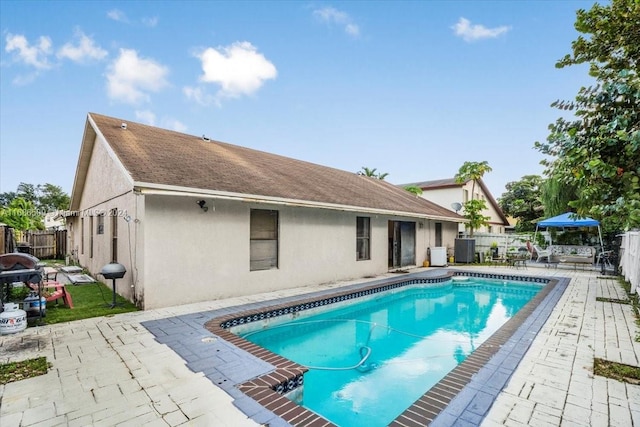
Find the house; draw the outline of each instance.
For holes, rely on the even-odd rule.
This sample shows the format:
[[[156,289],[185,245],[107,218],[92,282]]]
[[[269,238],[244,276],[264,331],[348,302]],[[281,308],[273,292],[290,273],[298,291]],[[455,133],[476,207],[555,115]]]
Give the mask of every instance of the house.
[[[43,220],[45,229],[48,230],[61,230],[65,228],[65,224],[64,211],[57,210],[59,211],[54,211],[46,213]]]
[[[117,292],[147,309],[325,283],[376,275],[400,268],[422,265],[430,246],[453,246],[462,216],[381,180],[260,151],[97,114],[88,113],[71,196],[71,215],[67,217],[68,238],[73,257],[94,276],[108,263],[116,261],[126,268],[126,275],[116,282]]]
[[[469,180],[464,183],[457,183],[455,178],[444,179],[404,184],[399,187],[414,186],[421,188],[423,192],[422,197],[439,205],[449,208],[451,211],[463,213],[463,208],[456,209],[455,203],[463,204],[472,198],[473,185],[473,181]],[[484,226],[473,231],[477,232],[498,233],[505,233],[506,230],[511,229],[511,225],[482,179],[476,180],[474,199],[481,199],[486,201],[488,209],[484,211],[484,215],[490,217],[488,226]],[[465,231],[464,224],[460,224],[460,233]]]

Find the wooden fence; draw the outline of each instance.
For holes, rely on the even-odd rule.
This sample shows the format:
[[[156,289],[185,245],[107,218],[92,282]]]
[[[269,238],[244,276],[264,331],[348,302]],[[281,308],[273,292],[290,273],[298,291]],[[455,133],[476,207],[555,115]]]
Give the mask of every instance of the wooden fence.
[[[13,233],[6,231],[11,229],[8,227],[3,227],[5,229],[0,237],[0,249],[2,249],[2,253],[21,251],[27,252],[40,259],[65,259],[67,252],[67,230],[26,231],[22,232],[13,230]]]

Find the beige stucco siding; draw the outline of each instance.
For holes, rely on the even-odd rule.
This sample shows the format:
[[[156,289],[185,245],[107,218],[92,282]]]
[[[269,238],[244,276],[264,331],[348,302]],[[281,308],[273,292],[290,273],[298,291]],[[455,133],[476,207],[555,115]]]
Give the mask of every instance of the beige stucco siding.
[[[139,222],[134,222],[138,217],[136,210],[138,196],[134,195],[132,183],[103,141],[98,136],[94,142],[93,149],[79,208],[75,214],[66,220],[70,224],[69,243],[70,249],[81,265],[87,269],[93,277],[111,286],[111,281],[106,282],[98,273],[102,267],[112,261],[113,211],[115,210],[117,226],[117,261],[123,264],[127,270],[125,278],[117,281],[117,292],[133,301],[133,289],[134,276],[132,272],[135,250],[130,251],[129,242],[134,248],[136,243],[136,227]],[[99,214],[104,214],[104,227],[102,235],[97,233],[98,219]],[[126,222],[125,217],[130,218],[130,223]]]
[[[144,309],[240,295],[246,295],[300,286],[306,286],[385,273],[388,269],[388,220],[417,221],[407,218],[360,214],[371,218],[371,260],[356,261],[356,213],[330,210],[219,200],[206,200],[210,211],[204,212],[196,203],[197,198],[146,195],[144,235],[145,246],[144,279],[145,294]],[[279,211],[279,260],[277,269],[250,272],[250,236],[249,221],[251,208],[260,209],[273,209]],[[421,264],[426,255],[429,228],[416,226],[416,264]]]
[[[469,201],[472,196],[476,199],[480,198],[486,201],[487,208],[483,212],[484,215],[489,217],[489,223],[493,228],[493,232],[503,233],[505,228],[500,215],[489,200],[490,196],[486,194],[480,185],[475,184],[475,191],[472,190],[474,182],[470,181],[461,186],[430,189],[424,191],[421,197],[433,202],[454,212],[454,209],[450,206],[456,202],[463,204],[468,200],[463,199],[466,189]],[[458,227],[458,231],[465,232],[465,226],[462,222]],[[484,226],[474,231],[479,232],[487,232],[488,228]],[[464,215],[464,208],[457,213]]]

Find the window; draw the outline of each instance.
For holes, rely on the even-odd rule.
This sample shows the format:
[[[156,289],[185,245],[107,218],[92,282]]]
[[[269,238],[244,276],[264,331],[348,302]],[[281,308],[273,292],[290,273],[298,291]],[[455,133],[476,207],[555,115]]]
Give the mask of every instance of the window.
[[[112,262],[117,262],[117,245],[118,229],[117,225],[118,214],[118,210],[115,208],[111,210],[111,238],[112,236],[111,242]]]
[[[273,269],[278,267],[278,211],[274,210],[268,210],[252,209],[250,213],[250,270],[252,271]]]
[[[104,234],[104,214],[101,214],[97,216],[97,225],[96,234],[101,235],[99,234]]]
[[[356,238],[357,254],[357,260],[370,260],[370,217],[357,217],[357,234]]]
[[[89,216],[89,235],[90,233],[89,240],[89,257],[93,259],[93,235],[94,237],[93,230],[93,216]]]
[[[467,202],[469,199],[469,191],[466,189],[464,189],[463,192],[463,202]]]
[[[82,218],[80,219],[81,223],[81,245],[80,243],[81,250],[81,254],[84,254],[84,245],[85,235],[84,218]]]
[[[436,223],[435,224],[435,246],[438,247],[442,247],[442,234],[443,236],[442,229],[442,223],[438,222]]]

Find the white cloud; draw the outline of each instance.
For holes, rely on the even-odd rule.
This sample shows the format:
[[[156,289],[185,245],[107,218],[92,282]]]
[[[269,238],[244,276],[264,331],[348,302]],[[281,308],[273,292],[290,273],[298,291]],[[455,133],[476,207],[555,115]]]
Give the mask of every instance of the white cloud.
[[[166,79],[168,72],[168,68],[150,59],[146,59],[140,58],[135,50],[127,49],[120,49],[120,55],[109,67],[107,75],[108,87],[108,94],[110,98],[131,104],[136,104],[149,101],[149,97],[148,92],[157,92],[169,84]]]
[[[479,24],[472,25],[468,19],[461,17],[455,25],[451,27],[456,35],[462,37],[464,41],[470,42],[482,39],[491,38],[495,38],[508,32],[511,28],[510,26],[503,26],[492,28],[488,28]]]
[[[201,87],[195,87],[187,86],[183,88],[183,92],[187,99],[193,100],[199,104],[205,106],[211,105],[216,100],[212,96],[204,92]]]
[[[181,122],[175,119],[166,118],[168,119],[162,119],[162,127],[171,129],[175,131],[183,133],[187,131],[187,126]]]
[[[152,27],[152,28],[157,26],[159,20],[158,17],[144,17],[146,18],[142,18],[142,22],[144,25],[148,27]]]
[[[39,75],[38,71],[30,74],[16,76],[12,81],[13,84],[17,86],[22,86],[27,85],[34,81]]]
[[[107,17],[115,21],[119,22],[128,23],[128,19],[125,14],[125,13],[117,9],[113,9],[107,12]]]
[[[50,38],[45,36],[40,37],[37,44],[31,45],[29,43],[25,36],[8,34],[6,38],[6,43],[5,50],[10,53],[15,51],[19,61],[34,67],[39,70],[43,70],[50,69],[52,66],[47,58],[52,52],[52,43]]]
[[[342,27],[347,34],[353,37],[358,37],[360,34],[360,29],[358,25],[354,23],[350,16],[345,12],[336,9],[332,7],[326,7],[321,9],[317,9],[312,12],[314,16],[321,21],[330,25],[337,25]]]
[[[135,112],[136,120],[145,124],[156,126],[157,120],[155,113],[149,110],[137,110]],[[175,119],[171,118],[163,118],[159,126],[166,129],[170,129],[179,132],[183,132],[183,133],[187,130],[187,126],[181,122]]]
[[[155,114],[151,111],[147,110],[137,110],[139,111],[135,111],[136,120],[152,126],[154,126],[156,122],[156,118]]]
[[[96,45],[93,39],[87,36],[81,31],[77,29],[75,36],[78,40],[77,44],[67,43],[58,51],[57,56],[60,58],[67,58],[75,62],[81,63],[86,62],[89,60],[100,60],[104,58],[108,55],[107,51]]]
[[[217,48],[208,48],[196,55],[201,61],[204,74],[200,78],[201,82],[219,84],[221,87],[217,94],[218,98],[234,98],[255,93],[268,79],[275,79],[277,75],[276,67],[268,60],[249,42],[236,42],[229,46]],[[200,89],[185,88],[185,93],[189,98],[205,100],[204,95]]]

